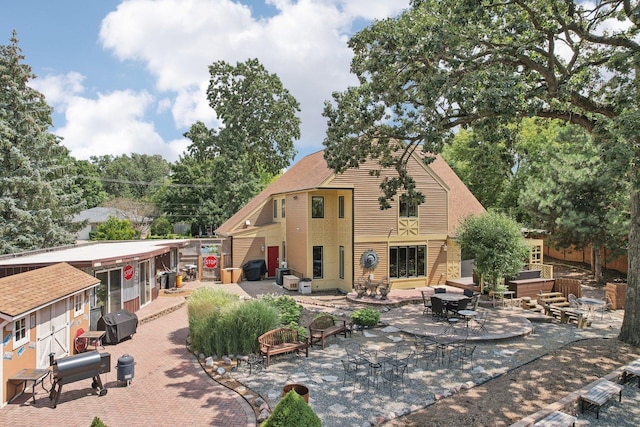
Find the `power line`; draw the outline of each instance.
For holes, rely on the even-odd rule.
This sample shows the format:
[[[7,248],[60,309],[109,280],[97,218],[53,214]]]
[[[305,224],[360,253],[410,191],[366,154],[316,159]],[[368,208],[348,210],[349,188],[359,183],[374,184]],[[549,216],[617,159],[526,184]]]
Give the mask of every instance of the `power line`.
[[[106,182],[137,185],[156,186],[178,187],[185,188],[215,188],[219,185],[211,184],[189,184],[167,183],[161,183],[150,181],[137,181],[118,179],[114,179],[91,176],[78,175],[79,178],[90,179]]]

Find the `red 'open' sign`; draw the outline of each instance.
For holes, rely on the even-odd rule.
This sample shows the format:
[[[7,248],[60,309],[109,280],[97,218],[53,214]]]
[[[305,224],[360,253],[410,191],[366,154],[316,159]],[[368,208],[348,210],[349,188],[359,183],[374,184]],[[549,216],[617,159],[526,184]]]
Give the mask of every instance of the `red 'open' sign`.
[[[209,269],[213,269],[217,267],[218,263],[218,260],[216,256],[210,255],[211,256],[207,256],[204,261],[205,267]]]
[[[127,265],[124,269],[124,279],[127,280],[131,280],[133,277],[134,273],[134,269],[132,265]]]

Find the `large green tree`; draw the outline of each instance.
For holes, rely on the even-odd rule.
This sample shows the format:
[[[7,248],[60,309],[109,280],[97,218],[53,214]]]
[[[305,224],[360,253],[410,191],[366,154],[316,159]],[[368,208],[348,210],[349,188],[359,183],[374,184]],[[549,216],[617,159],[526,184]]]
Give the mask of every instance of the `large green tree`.
[[[619,153],[615,166],[621,177],[630,181],[629,269],[625,313],[620,339],[631,344],[640,344],[640,168],[636,167],[640,159],[640,85],[638,80],[640,45],[636,42],[640,17],[637,0],[597,0],[590,2],[563,0],[413,0],[410,8],[397,17],[376,22],[356,34],[348,43],[355,53],[351,69],[359,77],[359,85],[335,94],[333,103],[327,103],[325,110],[329,126],[325,142],[327,162],[337,171],[357,166],[367,158],[379,159],[382,166],[397,167],[398,177],[381,183],[391,197],[403,187],[411,199],[421,200],[405,167],[407,154],[417,149],[437,153],[458,126],[496,127],[519,118],[533,116],[563,120],[583,127],[608,149]],[[406,154],[393,156],[399,149]]]
[[[627,183],[619,179],[618,172],[610,166],[610,162],[604,161],[601,151],[580,127],[564,127],[559,136],[565,143],[557,146],[557,150],[547,153],[545,161],[538,164],[536,173],[530,174],[520,197],[521,206],[530,213],[537,222],[537,226],[550,232],[552,242],[562,247],[574,246],[580,249],[592,246],[593,271],[597,281],[602,282],[602,263],[601,250],[606,247],[614,254],[619,254],[626,244],[626,235],[629,227],[628,196]]]
[[[24,59],[14,31],[9,45],[0,46],[0,253],[9,253],[51,247],[75,241],[75,233],[83,224],[72,223],[72,217],[85,206],[71,174],[73,170],[73,161],[66,148],[61,145],[59,138],[49,132],[52,123],[51,116],[52,110],[46,103],[44,95],[29,87],[29,81],[35,78],[29,66],[23,63]]]
[[[132,153],[130,156],[125,154],[118,156],[106,155],[90,157],[90,161],[97,169],[103,183],[103,188],[111,198],[141,199],[150,200],[169,177],[170,165],[162,156]]]
[[[243,206],[288,166],[296,154],[293,143],[300,135],[300,121],[296,114],[299,110],[298,102],[283,86],[277,75],[271,74],[254,58],[234,66],[222,61],[216,62],[209,68],[211,79],[207,94],[211,106],[222,123],[218,129],[209,129],[201,122],[195,123],[185,135],[192,141],[187,151],[172,168],[171,184],[164,189],[159,199],[163,210],[171,221],[191,222],[196,233],[208,226],[216,228]]]

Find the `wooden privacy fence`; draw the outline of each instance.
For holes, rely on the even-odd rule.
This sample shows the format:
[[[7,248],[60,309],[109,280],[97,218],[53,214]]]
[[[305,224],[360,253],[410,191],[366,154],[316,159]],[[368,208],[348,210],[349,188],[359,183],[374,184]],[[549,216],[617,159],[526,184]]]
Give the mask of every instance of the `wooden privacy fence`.
[[[580,280],[575,279],[563,278],[556,278],[554,286],[554,292],[561,292],[564,298],[567,298],[570,293],[574,295],[578,298],[582,297],[581,283]]]

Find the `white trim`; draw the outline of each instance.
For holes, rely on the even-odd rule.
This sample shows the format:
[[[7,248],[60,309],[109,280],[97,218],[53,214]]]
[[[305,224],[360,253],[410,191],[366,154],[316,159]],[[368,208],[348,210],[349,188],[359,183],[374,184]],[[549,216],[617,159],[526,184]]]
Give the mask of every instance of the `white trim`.
[[[30,328],[29,319],[28,315],[14,320],[12,329],[13,337],[13,349],[14,351],[28,343],[30,339]],[[20,340],[16,340],[17,335],[16,332],[16,324],[21,321],[24,321],[24,331],[25,329],[24,335]]]
[[[84,291],[80,293],[78,293],[73,295],[73,300],[74,318],[83,315],[85,311],[85,295]],[[75,300],[78,298],[80,299],[79,304],[80,308],[79,309],[77,308],[78,304],[79,303]]]

